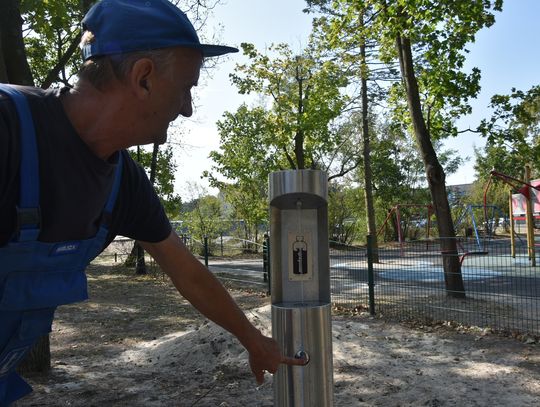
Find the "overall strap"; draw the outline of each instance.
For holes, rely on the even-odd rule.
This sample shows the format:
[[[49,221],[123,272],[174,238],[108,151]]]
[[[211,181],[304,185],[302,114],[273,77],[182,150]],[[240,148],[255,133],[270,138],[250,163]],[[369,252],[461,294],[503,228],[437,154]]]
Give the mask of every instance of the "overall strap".
[[[102,227],[108,230],[112,216],[113,211],[121,184],[122,172],[123,164],[122,151],[118,151],[118,159],[115,174],[115,178],[113,182],[113,185],[106,204],[103,211],[103,218]]]
[[[39,178],[38,153],[33,120],[26,97],[12,86],[0,84],[0,91],[11,97],[16,108],[19,118],[21,155],[20,170],[20,194],[19,205],[17,208],[17,226],[19,237],[18,241],[32,241],[37,239],[40,231],[39,188]]]

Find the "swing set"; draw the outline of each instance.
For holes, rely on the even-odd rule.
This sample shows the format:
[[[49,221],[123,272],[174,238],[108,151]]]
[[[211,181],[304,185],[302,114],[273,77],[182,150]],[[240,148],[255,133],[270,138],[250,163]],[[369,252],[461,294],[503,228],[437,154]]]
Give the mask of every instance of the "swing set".
[[[516,258],[516,237],[521,240],[519,234],[515,233],[515,220],[525,220],[527,228],[527,246],[529,258],[532,266],[536,266],[535,250],[534,219],[540,219],[540,179],[530,181],[530,166],[525,166],[526,181],[521,180],[493,170],[484,189],[483,200],[483,205],[467,205],[456,221],[456,227],[469,215],[473,225],[473,229],[479,251],[466,251],[460,258],[460,264],[467,257],[473,255],[488,255],[487,242],[493,237],[498,219],[503,219],[504,223],[509,223],[511,242],[511,257]],[[394,224],[397,234],[397,238],[402,252],[405,241],[405,235],[403,225],[404,211],[410,213],[411,209],[416,211],[413,216],[416,227],[425,227],[426,238],[429,239],[430,235],[431,223],[434,210],[432,204],[398,204],[391,208],[382,225],[377,232],[377,237],[386,229],[390,220],[395,216]],[[487,204],[487,195],[494,179],[500,179],[511,187],[509,199],[510,218],[506,217],[499,207]],[[474,212],[482,208],[484,217],[484,240],[480,238],[478,219]],[[427,211],[426,218],[420,218],[421,211]],[[512,194],[512,190],[517,191],[517,194]]]
[[[484,191],[484,201],[485,215],[486,211],[487,194],[493,180],[496,178],[501,180],[510,186],[509,199],[510,226],[511,248],[511,254],[514,259],[516,255],[516,250],[515,239],[520,236],[515,233],[515,220],[525,220],[527,235],[527,244],[528,256],[532,266],[536,266],[536,259],[535,248],[537,245],[535,241],[534,228],[534,223],[535,219],[540,219],[540,184],[540,180],[530,180],[530,168],[527,164],[525,167],[525,180],[521,180],[496,171],[494,170],[490,172],[490,177]],[[512,191],[518,191],[513,195]]]
[[[491,239],[494,235],[499,219],[503,219],[503,224],[508,223],[508,219],[502,210],[497,205],[476,205],[470,204],[465,206],[463,211],[459,215],[456,220],[455,225],[457,231],[459,228],[466,219],[470,219],[472,226],[469,230],[465,229],[465,237],[470,237],[473,233],[478,247],[482,251],[485,247],[485,238]],[[484,221],[482,225],[480,222],[481,220],[478,214],[479,209],[484,212]],[[484,239],[481,239],[482,230]]]
[[[405,215],[404,211],[407,212],[414,211],[413,217],[414,221],[414,226],[420,228],[425,228],[426,237],[429,239],[431,224],[431,219],[434,212],[433,206],[430,204],[397,204],[389,210],[388,214],[379,230],[378,229],[377,236],[378,236],[386,229],[390,220],[395,216],[395,220],[394,223],[397,234],[398,241],[402,250],[405,240],[405,231],[408,229],[403,227]],[[422,212],[427,211],[427,215],[425,218]]]

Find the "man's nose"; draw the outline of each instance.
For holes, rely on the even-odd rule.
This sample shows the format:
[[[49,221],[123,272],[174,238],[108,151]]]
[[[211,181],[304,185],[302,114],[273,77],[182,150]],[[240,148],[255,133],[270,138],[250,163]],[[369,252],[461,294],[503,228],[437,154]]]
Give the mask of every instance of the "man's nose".
[[[192,103],[191,102],[187,104],[186,104],[181,111],[180,114],[185,117],[191,117],[193,113]]]
[[[190,94],[188,98],[187,96],[185,103],[184,103],[180,112],[181,115],[185,117],[191,117],[193,113],[192,98]]]

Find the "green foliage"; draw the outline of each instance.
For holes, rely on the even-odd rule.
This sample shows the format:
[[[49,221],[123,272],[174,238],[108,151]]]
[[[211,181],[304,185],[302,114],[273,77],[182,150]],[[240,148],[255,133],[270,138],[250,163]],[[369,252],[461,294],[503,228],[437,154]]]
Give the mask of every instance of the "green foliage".
[[[486,185],[493,170],[517,179],[524,179],[525,165],[530,164],[533,171],[533,178],[540,176],[540,164],[538,159],[540,155],[540,86],[534,86],[526,92],[513,89],[510,95],[493,95],[490,106],[495,109],[491,118],[482,121],[479,128],[486,140],[486,144],[483,150],[475,149],[476,159],[475,170],[477,174],[478,184]],[[498,178],[494,178],[487,195],[486,202],[491,205],[496,205],[508,214],[508,195],[511,188]],[[470,199],[472,203],[483,202],[483,190],[478,187],[473,190]]]
[[[69,84],[72,80],[72,76],[76,73],[81,60],[78,50],[76,46],[80,41],[80,22],[92,1],[70,0],[21,0],[21,13],[24,20],[25,42],[28,60],[37,86],[47,86],[55,82]],[[52,78],[50,77],[51,71],[56,68],[58,73]]]
[[[205,173],[213,186],[218,187],[233,206],[237,217],[243,219],[246,225],[246,236],[256,237],[259,226],[267,221],[267,180],[270,172],[290,168],[326,168],[325,159],[337,156],[336,151],[346,143],[345,136],[330,125],[339,114],[346,100],[339,90],[348,83],[340,74],[338,67],[332,63],[319,64],[309,56],[294,56],[288,45],[280,44],[272,46],[270,51],[276,55],[272,57],[259,53],[252,44],[242,44],[243,53],[249,58],[249,63],[237,67],[236,73],[231,75],[231,80],[243,94],[255,93],[265,98],[262,105],[250,107],[243,103],[234,113],[226,112],[217,124],[221,140],[221,150],[209,153],[215,164],[212,172]],[[217,172],[227,180],[222,181]]]
[[[540,174],[540,163],[538,159],[540,155],[540,86],[536,85],[526,92],[513,89],[511,95],[493,95],[490,107],[495,108],[492,117],[481,122],[479,129],[487,140],[486,146],[483,152],[477,151],[477,163],[475,168],[479,177],[486,176],[492,169],[517,178],[521,178],[525,164],[530,164],[535,172]]]
[[[508,215],[509,209],[509,197],[510,189],[507,184],[503,183],[502,181],[496,180],[492,181],[488,189],[488,180],[480,179],[473,183],[472,187],[468,194],[464,197],[463,204],[464,206],[468,204],[485,206],[483,205],[495,206],[499,208],[503,214]],[[481,217],[484,217],[483,212]]]
[[[380,198],[379,203],[385,202],[384,207],[388,208],[398,204],[425,204],[431,202],[430,194],[426,187],[426,177],[423,163],[414,141],[408,135],[404,125],[395,121],[388,121],[373,126],[371,160],[373,175],[373,184],[376,197]],[[435,147],[438,152],[439,158],[447,174],[454,173],[462,162],[464,158],[459,156],[456,150],[442,150],[442,143],[436,142]]]
[[[331,241],[338,242],[344,244],[351,244],[358,240],[361,230],[359,226],[364,218],[364,210],[362,191],[358,188],[353,188],[337,182],[333,182],[329,185],[328,198],[328,217],[329,237]]]
[[[243,233],[240,237],[246,240],[253,241],[258,241],[259,237],[258,233],[261,226],[268,223],[268,205],[266,191],[254,180],[251,182],[243,182],[235,184],[222,184],[221,190],[227,203],[232,204],[232,219],[242,219],[243,229]]]
[[[258,122],[267,135],[264,147],[273,154],[272,161],[282,168],[321,168],[322,164],[317,158],[325,155],[334,150],[338,142],[329,124],[339,116],[347,99],[339,90],[347,85],[347,81],[336,64],[329,61],[321,63],[315,60],[307,48],[303,56],[295,56],[289,46],[285,44],[272,45],[269,50],[275,57],[259,53],[252,44],[242,44],[243,53],[251,60],[248,64],[238,65],[235,73],[230,75],[232,81],[238,88],[241,94],[255,93],[265,98],[267,105],[255,108]],[[238,113],[234,119],[237,123],[245,117],[249,117],[248,108],[244,106]],[[233,119],[230,114],[226,119]],[[220,130],[227,126],[222,125]]]
[[[326,15],[317,22],[329,47],[342,49],[345,54],[358,61],[358,52],[350,52],[365,43],[371,50],[373,59],[387,63],[388,72],[395,71],[395,62],[397,58],[396,38],[407,37],[413,45],[415,71],[419,87],[423,112],[433,140],[457,134],[453,121],[461,115],[470,113],[469,100],[477,95],[479,88],[480,71],[475,68],[469,73],[462,72],[467,52],[466,45],[474,41],[476,33],[482,28],[491,26],[495,22],[493,11],[501,11],[502,0],[406,0],[332,0],[308,0],[309,9],[321,11]],[[394,115],[401,123],[411,123],[402,86],[397,82],[391,89],[390,105],[395,107]],[[359,22],[359,15],[365,15],[365,22]]]
[[[215,240],[226,227],[226,223],[224,220],[222,202],[218,197],[208,195],[204,189],[199,188],[192,186],[192,194],[197,195],[187,206],[189,210],[184,211],[181,216],[185,226],[186,226],[190,235],[197,240],[202,243],[205,237],[208,237],[209,249],[211,254],[215,248]]]
[[[268,174],[272,171],[278,169],[279,165],[275,162],[276,158],[269,146],[272,142],[272,133],[269,129],[266,113],[263,108],[248,109],[246,105],[241,105],[235,114],[226,112],[223,120],[217,123],[221,139],[221,151],[211,151],[210,156],[216,165],[212,168],[226,178],[228,182],[223,181],[208,171],[203,174],[209,179],[212,186],[219,188],[224,195],[226,200],[232,204],[235,212],[234,218],[245,220],[245,238],[253,241],[259,226],[267,221],[266,207],[267,187]]]
[[[385,61],[392,61],[396,58],[394,42],[398,35],[409,38],[413,46],[415,72],[419,87],[424,118],[433,141],[434,140],[458,134],[453,123],[455,119],[472,111],[468,101],[477,95],[480,89],[480,71],[474,67],[470,73],[464,73],[463,68],[467,52],[466,46],[474,41],[476,33],[482,28],[491,26],[494,22],[492,11],[501,11],[502,1],[468,0],[406,1],[396,1],[385,7],[384,2],[373,0],[373,6],[380,16],[375,25],[382,37],[381,58]],[[407,115],[398,114],[405,109],[398,109],[397,113],[403,122],[411,122]],[[404,100],[399,96],[400,90],[394,88],[395,97]]]
[[[168,144],[166,147],[159,150],[157,157],[156,175],[154,185],[153,185],[163,205],[168,216],[172,218],[177,218],[179,214],[181,206],[181,200],[180,196],[174,193],[174,175],[177,166],[173,158],[173,148]],[[149,175],[152,159],[152,151],[146,151],[139,147],[128,150],[133,159],[140,163]]]
[[[217,122],[217,126],[220,137],[220,151],[211,151],[210,156],[216,164],[214,169],[229,180],[249,182],[254,179],[265,183],[269,172],[280,168],[279,157],[276,153],[277,147],[272,147],[273,139],[272,125],[269,121],[268,113],[262,106],[250,109],[244,104],[234,113],[225,112],[222,120]],[[207,174],[213,182],[217,180],[212,175]]]

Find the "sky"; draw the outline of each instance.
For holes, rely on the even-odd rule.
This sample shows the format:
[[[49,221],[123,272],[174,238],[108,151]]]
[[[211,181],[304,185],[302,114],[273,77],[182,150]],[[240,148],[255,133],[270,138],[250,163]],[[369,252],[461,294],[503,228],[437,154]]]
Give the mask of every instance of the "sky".
[[[472,101],[473,114],[458,120],[458,129],[476,128],[482,119],[490,116],[489,104],[492,94],[509,94],[513,87],[524,91],[540,83],[540,31],[538,18],[540,14],[540,0],[505,0],[502,13],[496,13],[496,22],[491,28],[481,30],[477,35],[476,42],[468,46],[469,51],[465,71],[477,67],[482,71],[481,91],[476,99]],[[208,187],[208,182],[201,178],[202,171],[211,170],[212,162],[208,157],[210,151],[219,149],[219,137],[215,123],[220,119],[225,111],[234,112],[242,102],[250,102],[245,96],[238,94],[228,77],[237,63],[246,62],[241,53],[232,54],[209,72],[201,72],[200,85],[194,94],[195,108],[192,118],[179,118],[172,128],[183,128],[182,135],[172,137],[181,140],[182,148],[176,148],[175,159],[178,166],[176,175],[175,190],[186,200],[191,198],[188,185],[198,184],[212,193],[218,192]],[[273,43],[286,42],[296,51],[300,51],[306,45],[311,28],[311,16],[301,12],[305,5],[305,0],[225,0],[215,11],[208,24],[210,28],[221,26],[221,43],[238,47],[243,42],[253,43],[258,50],[263,50]],[[474,147],[482,147],[484,143],[481,137],[473,133],[464,133],[445,142],[446,147],[458,150],[465,162],[458,172],[447,177],[447,185],[470,183],[474,180]]]

